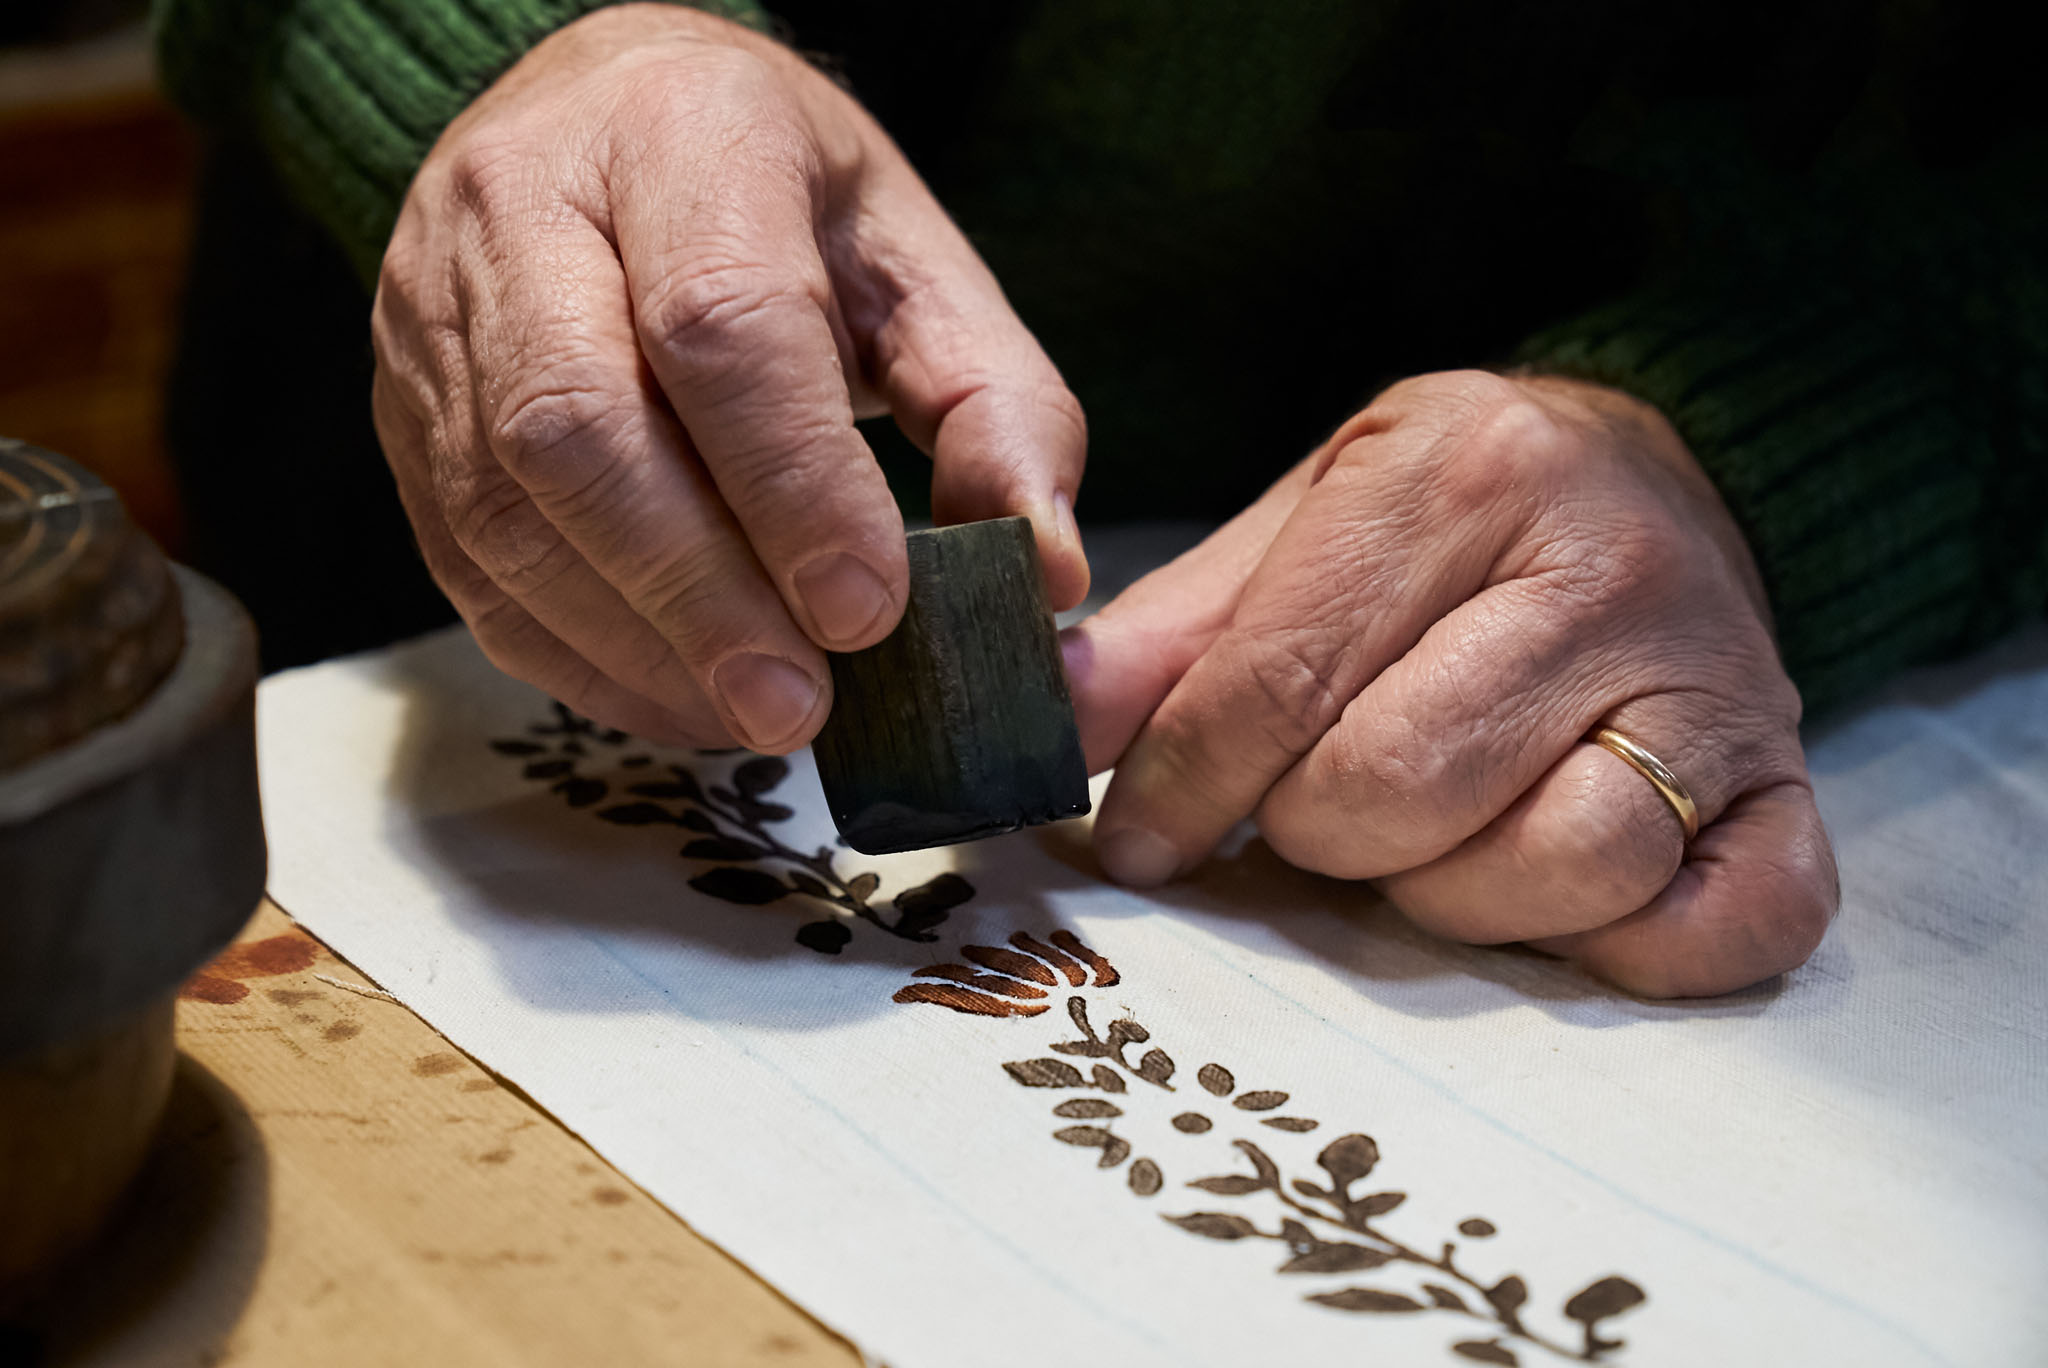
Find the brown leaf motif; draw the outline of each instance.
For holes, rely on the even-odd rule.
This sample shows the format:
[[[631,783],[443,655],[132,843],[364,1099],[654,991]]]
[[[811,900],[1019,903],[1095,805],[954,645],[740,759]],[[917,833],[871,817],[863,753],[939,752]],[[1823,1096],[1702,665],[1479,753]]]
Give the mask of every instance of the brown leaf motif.
[[[1047,989],[1064,980],[1072,986],[1084,986],[1091,972],[1097,988],[1118,983],[1118,974],[1109,961],[1080,942],[1072,933],[1061,929],[1052,933],[1050,946],[1021,931],[1009,937],[1007,946],[964,945],[959,953],[968,963],[942,963],[915,970],[914,977],[948,979],[947,985],[915,983],[897,991],[892,1000],[899,1003],[924,1003],[968,1014],[991,1016],[1035,1016],[1047,1010]],[[1170,1060],[1163,1067],[1171,1073]]]
[[[1166,1220],[1190,1233],[1213,1239],[1234,1240],[1253,1237],[1258,1234],[1255,1226],[1243,1217],[1227,1213],[1197,1212],[1179,1216],[1167,1216]]]
[[[1307,1300],[1336,1309],[1349,1312],[1402,1313],[1419,1312],[1428,1309],[1420,1302],[1402,1293],[1367,1287],[1351,1287],[1328,1293],[1311,1294]]]

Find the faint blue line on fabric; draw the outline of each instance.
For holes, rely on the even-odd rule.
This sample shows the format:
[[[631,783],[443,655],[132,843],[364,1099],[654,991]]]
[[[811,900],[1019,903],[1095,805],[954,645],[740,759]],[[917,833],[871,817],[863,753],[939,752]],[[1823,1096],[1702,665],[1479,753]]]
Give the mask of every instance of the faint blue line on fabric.
[[[2048,788],[2029,772],[2001,765],[1979,737],[1945,714],[1929,711],[1923,713],[1927,728],[1948,741],[1975,763],[1994,783],[2027,799],[2037,811],[2048,810]]]
[[[1330,1030],[1359,1045],[1435,1091],[1473,1117],[1661,1221],[1736,1256],[1763,1271],[1861,1317],[1917,1349],[1931,1361],[1952,1368],[1956,1365],[1909,1329],[1851,1299],[1770,1262],[1756,1252],[1642,1198],[1600,1174],[1586,1168],[1464,1098],[1452,1088],[1366,1038],[1345,1029],[1291,995],[1251,975],[1167,919],[1159,919],[1167,937],[1237,971],[1268,994],[1321,1021]]]

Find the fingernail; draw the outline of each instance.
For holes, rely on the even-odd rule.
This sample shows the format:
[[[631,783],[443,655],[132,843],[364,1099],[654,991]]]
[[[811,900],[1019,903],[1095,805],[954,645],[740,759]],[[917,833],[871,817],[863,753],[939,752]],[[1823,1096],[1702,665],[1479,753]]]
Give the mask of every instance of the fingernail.
[[[712,683],[744,733],[739,739],[753,749],[769,749],[789,740],[804,724],[815,707],[820,691],[819,683],[789,661],[763,654],[749,653],[727,659],[715,669]]]
[[[1179,870],[1180,856],[1173,846],[1157,834],[1143,828],[1133,827],[1114,832],[1102,838],[1098,844],[1098,855],[1105,869],[1116,882],[1133,887],[1152,887],[1166,882]]]
[[[818,629],[830,644],[851,641],[861,637],[890,605],[890,596],[881,578],[868,565],[849,553],[831,553],[812,560],[795,574],[795,585]]]
[[[1074,514],[1070,496],[1064,491],[1057,491],[1053,496],[1054,517],[1058,535],[1064,545],[1078,552],[1080,547],[1080,535]]]
[[[1061,611],[1076,606],[1086,597],[1089,581],[1088,568],[1079,530],[1074,516],[1071,496],[1064,491],[1055,491],[1050,502],[1050,522],[1054,537],[1053,554],[1080,570],[1078,584],[1067,578],[1075,573],[1071,567],[1060,576],[1048,575],[1048,587],[1063,583],[1065,587],[1058,592],[1053,607]]]

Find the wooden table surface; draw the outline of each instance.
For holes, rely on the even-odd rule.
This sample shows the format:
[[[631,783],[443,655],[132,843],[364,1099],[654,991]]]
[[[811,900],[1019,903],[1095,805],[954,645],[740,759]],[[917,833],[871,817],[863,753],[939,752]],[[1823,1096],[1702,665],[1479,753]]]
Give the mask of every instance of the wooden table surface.
[[[521,1094],[474,1062],[266,902],[232,948],[186,987],[176,1010],[181,1059],[163,1134],[122,1215],[46,1313],[46,1348],[54,1362],[117,1365],[525,1364],[860,1365],[859,1354],[697,1235]]]

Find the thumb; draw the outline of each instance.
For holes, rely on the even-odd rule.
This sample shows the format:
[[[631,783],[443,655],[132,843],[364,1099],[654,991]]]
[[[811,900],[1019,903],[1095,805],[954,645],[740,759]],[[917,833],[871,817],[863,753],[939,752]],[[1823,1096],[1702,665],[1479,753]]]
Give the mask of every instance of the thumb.
[[[1061,645],[1085,755],[1091,774],[1111,767],[1185,673],[1232,621],[1242,588],[1311,481],[1311,464],[1304,461],[1254,503],[1191,550],[1136,582],[1103,609],[1061,634]]]

